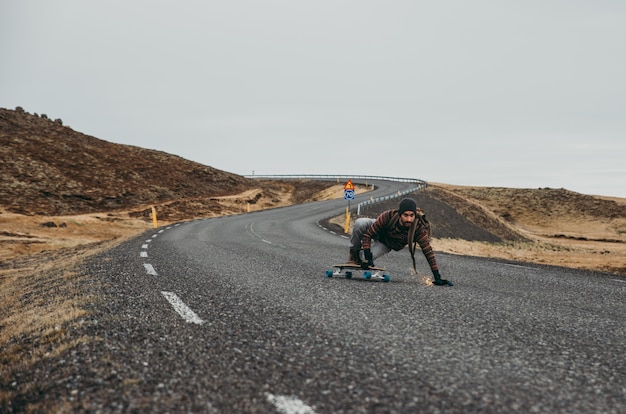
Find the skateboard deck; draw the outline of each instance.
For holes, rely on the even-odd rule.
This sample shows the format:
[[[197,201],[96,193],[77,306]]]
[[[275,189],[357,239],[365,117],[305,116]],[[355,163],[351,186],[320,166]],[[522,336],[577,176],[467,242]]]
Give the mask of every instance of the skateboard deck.
[[[352,278],[355,271],[363,271],[362,278],[366,280],[375,280],[385,282],[389,282],[390,278],[388,274],[382,273],[386,270],[383,268],[374,266],[366,270],[362,269],[360,265],[348,263],[338,264],[333,265],[334,270],[326,270],[326,278],[331,278],[335,276],[342,276],[348,279]]]

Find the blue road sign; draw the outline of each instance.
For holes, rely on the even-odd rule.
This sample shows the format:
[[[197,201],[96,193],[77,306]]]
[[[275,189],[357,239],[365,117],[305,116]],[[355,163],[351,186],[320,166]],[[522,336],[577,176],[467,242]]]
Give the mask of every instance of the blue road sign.
[[[344,199],[349,200],[354,200],[355,196],[354,190],[344,190]]]

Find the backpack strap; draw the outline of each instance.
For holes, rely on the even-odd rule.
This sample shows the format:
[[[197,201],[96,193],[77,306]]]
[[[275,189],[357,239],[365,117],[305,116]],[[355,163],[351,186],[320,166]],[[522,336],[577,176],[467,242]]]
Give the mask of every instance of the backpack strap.
[[[414,271],[417,273],[416,267],[415,254],[416,248],[415,233],[417,228],[420,224],[426,228],[430,237],[432,233],[430,224],[426,218],[423,210],[418,208],[416,211],[416,219],[412,223],[409,229],[408,234],[408,241],[409,251],[411,255],[412,262]]]

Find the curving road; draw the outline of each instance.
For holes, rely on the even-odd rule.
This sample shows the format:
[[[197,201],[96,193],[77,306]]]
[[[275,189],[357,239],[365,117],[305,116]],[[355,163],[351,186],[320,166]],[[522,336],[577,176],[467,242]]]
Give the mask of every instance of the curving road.
[[[418,276],[411,275],[408,251],[393,253],[377,261],[393,275],[390,283],[323,277],[330,264],[347,259],[348,240],[319,226],[319,220],[345,211],[346,201],[335,200],[234,216],[188,222],[149,232],[107,253],[90,266],[109,283],[110,300],[103,304],[100,326],[107,366],[94,369],[94,376],[102,376],[98,395],[91,395],[87,406],[107,409],[210,412],[359,413],[424,412],[626,412],[626,286],[625,279],[610,275],[441,254],[437,256],[443,275],[456,283],[454,287],[429,286],[423,278],[431,276],[425,259],[419,254]],[[379,182],[376,195],[393,192],[405,184]]]

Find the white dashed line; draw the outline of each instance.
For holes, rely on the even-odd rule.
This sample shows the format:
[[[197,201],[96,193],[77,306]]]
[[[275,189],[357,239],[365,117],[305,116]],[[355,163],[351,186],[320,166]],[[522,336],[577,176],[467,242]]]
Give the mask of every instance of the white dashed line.
[[[159,234],[164,232],[163,228],[162,230],[159,230],[158,232]]]
[[[276,407],[279,413],[284,414],[315,414],[315,411],[309,406],[296,397],[288,396],[276,396],[270,393],[266,393],[267,400]]]
[[[171,292],[163,291],[161,292],[166,299],[172,306],[174,309],[186,322],[198,324],[202,324],[205,322],[194,312],[175,294]]]
[[[148,244],[143,244],[142,247],[142,249],[147,249],[148,248]]]
[[[341,237],[345,239],[350,239],[350,237],[345,235],[346,234],[340,234],[336,232],[325,227],[318,222],[320,221],[316,222],[317,226],[323,230],[328,232],[333,235]]]
[[[623,282],[621,283],[626,283],[626,280],[616,279],[611,279],[612,281]]]
[[[272,244],[273,243],[269,241],[264,239],[262,239],[260,240],[268,244]]]
[[[157,234],[155,234],[151,237],[154,238],[155,238],[159,235]]]
[[[143,251],[140,252],[140,257],[142,257],[147,258],[148,256],[147,252]]]
[[[151,264],[144,263],[144,266],[146,270],[147,274],[155,276],[159,275],[157,273]]]

